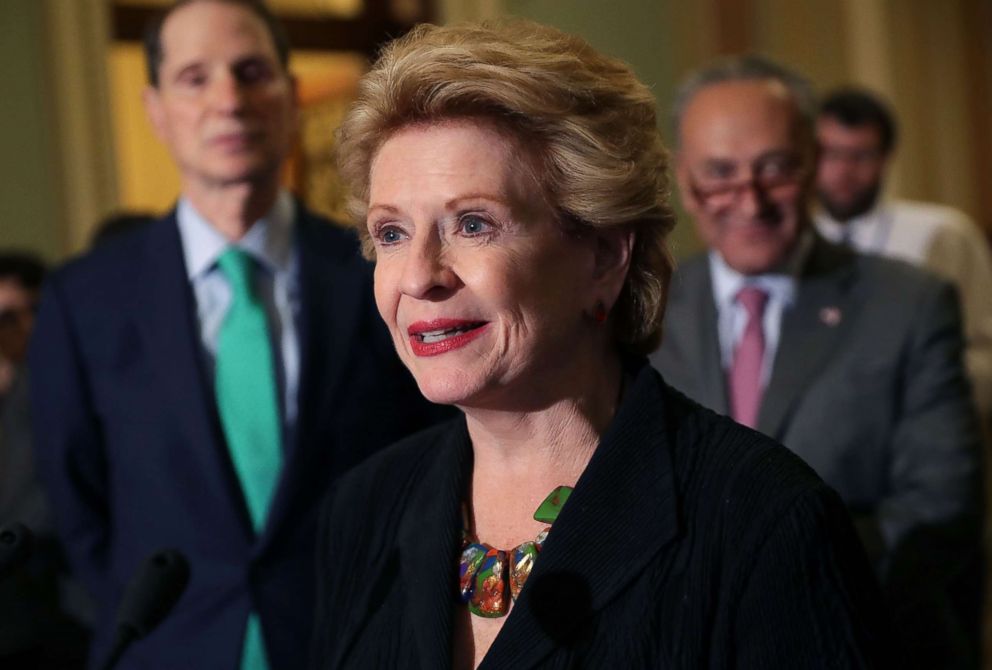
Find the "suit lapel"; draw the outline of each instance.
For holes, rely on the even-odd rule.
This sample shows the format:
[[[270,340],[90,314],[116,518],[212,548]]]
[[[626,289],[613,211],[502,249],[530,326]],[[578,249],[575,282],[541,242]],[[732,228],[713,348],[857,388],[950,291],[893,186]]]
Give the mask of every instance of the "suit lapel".
[[[678,534],[676,494],[661,382],[651,368],[644,367],[628,390],[624,404],[591,460],[549,536],[534,571],[480,668],[532,668],[557,647],[567,646],[583,634],[583,625],[642,573],[649,561]]]
[[[204,367],[192,292],[184,263],[180,238],[174,214],[150,225],[146,240],[143,287],[147,287],[147,299],[141,311],[140,333],[149,353],[147,358],[155,371],[156,392],[163,396],[159,402],[171,409],[175,421],[185,435],[188,445],[182,457],[192,459],[191,469],[215,480],[214,491],[226,490],[230,494],[224,498],[234,504],[233,515],[242,519],[246,536],[250,533],[250,522],[241,494],[240,486],[231,467],[215,409],[215,403]]]
[[[307,489],[303,481],[310,475],[308,459],[315,455],[314,450],[301,449],[301,439],[305,436],[317,434],[316,428],[322,420],[322,409],[332,406],[332,399],[342,391],[340,387],[362,316],[365,301],[369,299],[368,285],[363,283],[361,273],[356,271],[357,244],[346,244],[347,235],[341,231],[342,243],[335,246],[332,236],[340,231],[321,230],[318,226],[329,226],[315,220],[297,203],[295,247],[299,255],[299,301],[300,377],[297,395],[298,416],[295,437],[285,448],[283,472],[269,516],[259,542],[258,551],[270,541],[286,516],[293,513],[292,504],[297,492]]]
[[[359,325],[363,320],[363,309],[370,298],[368,278],[358,269],[358,246],[348,238],[335,247],[319,227],[329,225],[316,222],[301,210],[297,235],[300,263],[300,297],[301,377],[298,401],[300,410],[300,433],[305,434],[306,425],[319,419],[322,398],[334,395],[343,379],[343,374]]]
[[[834,246],[817,236],[802,274],[794,306],[783,315],[778,348],[771,378],[764,394],[758,420],[758,430],[781,441],[791,411],[830,358],[855,319],[857,306],[852,297],[851,286],[856,277],[855,255],[844,248]]]
[[[695,277],[691,280],[699,286],[690,291],[685,295],[698,296],[701,302],[693,311],[695,319],[691,321],[695,326],[696,330],[691,339],[697,348],[695,354],[701,379],[702,396],[697,399],[702,404],[721,414],[728,414],[729,406],[725,377],[721,360],[716,307],[713,296],[712,283],[708,264],[703,256],[703,261],[696,266]]]

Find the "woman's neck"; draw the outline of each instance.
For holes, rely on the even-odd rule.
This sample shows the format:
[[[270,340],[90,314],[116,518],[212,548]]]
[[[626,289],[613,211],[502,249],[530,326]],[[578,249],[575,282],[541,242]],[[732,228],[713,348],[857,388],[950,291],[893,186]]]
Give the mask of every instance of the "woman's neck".
[[[622,381],[622,366],[618,357],[612,357],[600,366],[573,373],[566,386],[571,392],[553,401],[536,403],[539,409],[513,412],[464,408],[474,453],[471,500],[477,536],[495,546],[510,547],[531,537],[541,524],[532,520],[533,512],[550,491],[560,485],[573,486],[588,464],[617,409]]]

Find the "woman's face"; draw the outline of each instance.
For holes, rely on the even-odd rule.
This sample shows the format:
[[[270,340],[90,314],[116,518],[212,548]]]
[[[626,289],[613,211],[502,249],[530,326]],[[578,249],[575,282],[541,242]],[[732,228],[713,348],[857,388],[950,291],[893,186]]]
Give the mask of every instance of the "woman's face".
[[[390,329],[397,350],[428,399],[440,403],[500,409],[523,408],[564,390],[555,388],[579,355],[590,320],[582,314],[594,304],[594,242],[563,233],[534,178],[530,163],[514,141],[486,125],[471,121],[453,121],[435,125],[418,125],[399,130],[384,143],[372,164],[367,225],[376,250],[375,292],[378,309]]]

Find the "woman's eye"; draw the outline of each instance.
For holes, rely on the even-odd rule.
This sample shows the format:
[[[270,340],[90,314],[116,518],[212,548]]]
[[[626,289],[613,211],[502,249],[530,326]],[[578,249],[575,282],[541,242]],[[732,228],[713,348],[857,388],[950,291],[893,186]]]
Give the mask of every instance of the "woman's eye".
[[[459,222],[460,228],[463,233],[470,235],[476,235],[486,233],[490,228],[490,223],[481,217],[474,215],[466,215],[461,218]]]
[[[393,226],[384,226],[377,229],[375,237],[379,243],[386,245],[394,244],[398,242],[402,239],[402,234],[400,230]]]

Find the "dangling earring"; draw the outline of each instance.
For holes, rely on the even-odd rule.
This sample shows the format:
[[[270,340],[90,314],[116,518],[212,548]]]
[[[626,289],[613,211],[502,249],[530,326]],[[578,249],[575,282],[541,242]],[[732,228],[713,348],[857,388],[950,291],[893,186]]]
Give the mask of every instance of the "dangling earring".
[[[597,302],[593,308],[592,313],[592,317],[595,322],[599,324],[605,323],[607,316],[607,310],[605,306],[602,302]]]

